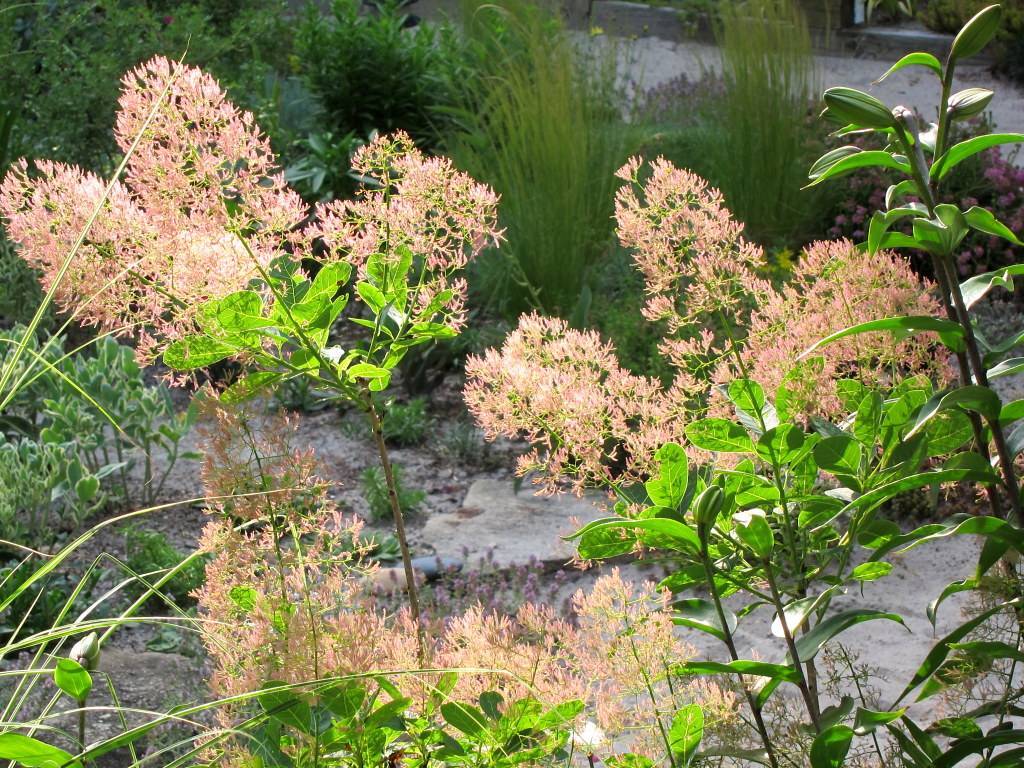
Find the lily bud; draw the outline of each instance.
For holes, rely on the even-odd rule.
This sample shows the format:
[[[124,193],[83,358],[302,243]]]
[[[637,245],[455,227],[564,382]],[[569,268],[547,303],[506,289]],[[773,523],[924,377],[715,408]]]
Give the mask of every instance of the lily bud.
[[[69,656],[70,659],[78,663],[85,669],[89,671],[95,670],[98,664],[100,653],[100,647],[97,634],[94,631],[78,641],[71,649]]]
[[[993,98],[993,91],[982,88],[968,88],[950,96],[947,111],[950,118],[955,120],[968,118],[979,114],[985,110]]]
[[[720,487],[713,485],[705,489],[696,499],[694,505],[693,517],[698,526],[702,536],[706,535],[705,531],[709,530],[715,523],[723,507],[724,501],[724,493]]]

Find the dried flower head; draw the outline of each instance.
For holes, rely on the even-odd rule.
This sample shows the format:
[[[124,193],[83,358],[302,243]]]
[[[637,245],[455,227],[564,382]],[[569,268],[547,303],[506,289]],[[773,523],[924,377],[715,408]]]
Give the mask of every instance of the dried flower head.
[[[467,382],[464,393],[468,407],[490,440],[500,435],[526,438],[534,449],[519,461],[518,473],[538,472],[536,481],[553,493],[562,477],[570,478],[577,493],[585,486],[597,486],[643,476],[656,449],[666,441],[681,439],[685,412],[684,405],[654,379],[630,374],[618,365],[612,347],[592,331],[573,331],[564,321],[532,314],[521,317],[519,327],[508,336],[500,350],[489,350],[482,356],[471,356],[466,363]]]
[[[431,322],[438,315],[456,330],[464,323],[466,282],[456,274],[489,243],[497,244],[501,236],[496,227],[497,196],[488,188],[455,169],[447,158],[423,156],[406,133],[398,132],[390,136],[380,136],[358,150],[353,158],[353,168],[370,182],[358,191],[355,199],[334,201],[317,207],[318,221],[310,231],[327,244],[330,258],[353,263],[365,279],[371,255],[383,258],[383,269],[397,268],[405,258],[411,259],[406,268],[420,277],[409,282],[417,288],[406,310],[412,322]]]
[[[948,366],[935,354],[937,339],[926,333],[895,342],[889,333],[862,334],[841,339],[821,349],[812,359],[798,361],[799,356],[821,338],[851,325],[895,315],[937,315],[939,308],[932,285],[917,278],[906,259],[889,251],[871,255],[855,247],[849,240],[813,242],[800,256],[789,282],[780,290],[772,292],[753,314],[743,355],[749,370],[769,393],[785,381],[790,396],[788,405],[796,413],[834,418],[843,411],[836,390],[836,380],[855,376],[868,385],[892,384],[909,374],[924,373],[941,382],[949,377]],[[727,382],[735,372],[721,369],[718,378]]]
[[[265,137],[261,136],[251,115],[234,108],[214,79],[197,69],[178,65],[158,56],[125,75],[115,133],[119,146],[129,155],[123,182],[113,181],[110,194],[104,198],[105,183],[94,175],[60,164],[40,162],[32,174],[23,160],[12,169],[0,190],[0,210],[25,259],[42,272],[47,286],[58,283],[56,299],[64,310],[77,310],[82,321],[121,332],[131,329],[144,334],[140,357],[151,357],[153,335],[172,340],[194,332],[196,309],[205,301],[246,287],[260,270],[302,239],[295,232],[307,213],[299,197],[285,185]],[[71,259],[78,237],[83,237],[82,249]]]

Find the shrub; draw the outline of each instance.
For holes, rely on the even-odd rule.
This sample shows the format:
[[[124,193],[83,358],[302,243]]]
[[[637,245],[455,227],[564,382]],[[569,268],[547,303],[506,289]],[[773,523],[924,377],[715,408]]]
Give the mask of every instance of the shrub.
[[[408,18],[395,0],[387,0],[376,5],[376,12],[363,14],[358,0],[333,0],[326,16],[315,3],[310,3],[296,33],[296,61],[300,73],[323,109],[323,129],[339,137],[367,138],[373,132],[406,131],[420,146],[435,147],[446,117],[443,111],[454,103],[454,78],[462,55],[459,42],[451,30],[422,25],[413,30],[407,28]]]
[[[182,563],[186,556],[171,544],[164,533],[144,529],[133,524],[123,530],[125,546],[126,564],[133,572],[150,583],[155,582],[159,577]],[[159,595],[153,595],[148,599],[151,606],[161,605],[164,597],[184,609],[194,603],[193,594],[205,583],[205,560],[199,557],[190,561],[159,589]],[[132,584],[131,591],[137,597],[148,590],[145,584],[138,582]]]
[[[76,531],[87,516],[102,506],[107,497],[100,491],[100,479],[116,467],[103,467],[95,474],[90,473],[75,454],[75,445],[66,443],[39,442],[26,438],[9,441],[0,438],[0,526],[6,539],[18,545],[34,548],[50,546],[68,533]]]
[[[590,55],[581,52],[559,21],[534,4],[508,0],[498,4],[472,3],[466,26],[481,72],[468,80],[462,94],[459,129],[445,146],[459,164],[488,183],[501,195],[500,216],[507,244],[487,256],[470,277],[479,303],[511,319],[529,306],[568,316],[577,308],[588,271],[607,246],[611,233],[612,174],[628,153],[628,137],[615,90],[617,71],[616,50],[596,47]]]
[[[422,397],[416,397],[405,403],[393,402],[387,407],[382,424],[383,432],[385,439],[396,444],[405,446],[419,444],[424,440],[432,421],[427,411],[427,400]]]
[[[0,77],[0,102],[17,105],[20,116],[16,146],[11,155],[46,156],[98,170],[111,167],[119,155],[108,129],[116,109],[120,76],[129,68],[158,53],[177,59],[187,52],[189,60],[210,67],[245,95],[259,93],[258,84],[271,63],[284,69],[287,46],[286,3],[272,0],[233,4],[229,12],[205,0],[172,4],[127,2],[123,0],[58,0],[46,3],[21,3],[0,11]]]
[[[367,504],[370,523],[387,519],[392,512],[388,486],[383,469],[376,466],[367,467],[361,474],[360,478],[363,497]],[[402,468],[398,465],[393,465],[394,489],[398,499],[399,508],[405,513],[414,513],[426,497],[425,491],[417,489],[410,489],[404,485]]]

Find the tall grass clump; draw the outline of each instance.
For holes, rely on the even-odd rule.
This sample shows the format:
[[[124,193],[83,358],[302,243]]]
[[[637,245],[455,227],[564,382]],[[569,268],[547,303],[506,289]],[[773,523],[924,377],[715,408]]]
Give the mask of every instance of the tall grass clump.
[[[735,0],[722,4],[716,34],[720,47],[724,93],[721,101],[710,109],[702,124],[694,154],[694,168],[721,189],[731,210],[745,225],[748,235],[767,246],[807,240],[812,228],[821,221],[820,197],[802,190],[805,168],[815,151],[809,110],[816,93],[816,75],[806,18],[793,0]]]
[[[611,235],[614,172],[626,155],[626,130],[616,98],[617,63],[613,49],[584,53],[573,41],[559,20],[532,4],[507,0],[492,5],[470,0],[465,7],[465,29],[481,66],[478,76],[466,84],[460,115],[461,128],[450,141],[449,152],[463,168],[495,189],[501,195],[501,213],[506,245],[481,262],[474,287],[483,303],[511,317],[529,307],[562,314],[571,313],[579,303],[587,271],[602,252]]]

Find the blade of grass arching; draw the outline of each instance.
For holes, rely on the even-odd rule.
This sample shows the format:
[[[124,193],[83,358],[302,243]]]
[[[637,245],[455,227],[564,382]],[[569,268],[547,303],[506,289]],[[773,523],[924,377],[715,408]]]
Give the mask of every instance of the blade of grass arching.
[[[11,594],[0,602],[1,613],[19,596],[34,583],[55,569],[62,563],[78,548],[95,536],[100,530],[153,512],[170,509],[181,505],[202,503],[294,492],[299,488],[288,488],[209,497],[204,496],[156,505],[126,513],[104,520],[81,534],[51,557]],[[0,539],[0,544],[6,544],[5,540]]]
[[[180,73],[184,56],[177,63],[174,71],[147,116],[106,187],[103,194],[87,220],[85,225],[44,295],[43,299],[26,329],[21,342],[12,359],[0,372],[0,394],[4,393],[8,385],[12,372],[27,344],[28,339],[35,335],[36,331],[60,284],[85,241],[88,234],[133,155]]]
[[[111,676],[105,673],[101,673],[105,680],[107,689],[110,695],[114,708],[122,727],[123,731],[129,730],[129,725],[125,715],[126,709],[122,706]],[[134,742],[129,742],[127,746],[133,764],[138,764],[138,755],[135,748]],[[84,748],[85,744],[80,746]]]

